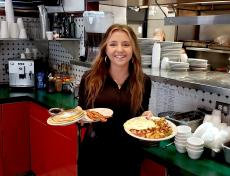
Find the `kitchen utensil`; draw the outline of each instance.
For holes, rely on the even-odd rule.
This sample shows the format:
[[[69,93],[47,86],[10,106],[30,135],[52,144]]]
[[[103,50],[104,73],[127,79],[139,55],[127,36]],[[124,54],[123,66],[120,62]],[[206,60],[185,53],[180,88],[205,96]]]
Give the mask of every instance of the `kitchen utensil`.
[[[46,9],[44,5],[39,5],[38,7],[39,11],[39,15],[41,28],[41,33],[42,39],[46,39],[46,31],[50,30],[49,29],[48,21],[48,17]]]

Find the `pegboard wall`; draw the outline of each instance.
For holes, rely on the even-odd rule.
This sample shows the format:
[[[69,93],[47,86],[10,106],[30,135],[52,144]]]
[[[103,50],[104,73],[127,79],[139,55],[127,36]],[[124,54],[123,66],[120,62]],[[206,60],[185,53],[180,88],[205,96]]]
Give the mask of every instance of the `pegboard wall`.
[[[75,17],[76,29],[76,37],[80,39],[80,45],[79,52],[79,56],[85,56],[85,37],[84,32],[85,34],[84,30],[83,17],[77,17],[76,19]]]
[[[166,84],[153,81],[152,82],[152,86],[151,97],[149,107],[155,115],[157,115],[161,112],[173,111],[178,112],[186,112],[194,110],[197,110],[197,107],[211,110],[215,109],[216,105],[216,101],[217,101],[225,103],[230,104],[230,99],[229,95],[219,94],[218,94],[214,92],[209,92],[201,90],[197,90],[179,86]],[[229,111],[227,116],[222,116],[222,121],[227,123],[230,124],[230,113]]]
[[[70,60],[74,59],[73,58],[73,56],[69,53],[68,49],[64,48],[60,42],[52,41],[50,42],[49,43],[49,64],[53,66],[53,68],[56,68],[55,64],[66,64],[70,65]]]
[[[28,49],[36,48],[36,42],[33,42],[33,40],[1,40],[0,43],[0,52],[1,50],[0,57],[0,84],[4,84],[9,82],[8,74],[7,71],[8,59],[11,58],[20,58],[20,54],[24,52],[25,52],[25,48],[30,48]],[[69,50],[63,47],[61,43],[62,42],[49,42],[47,50],[48,50],[49,60],[50,65],[54,67],[61,64],[65,64],[70,65],[70,60],[74,59],[72,55],[70,54]],[[41,33],[40,22],[39,18],[36,18],[22,17],[27,34],[29,39],[40,39],[41,37]],[[79,17],[75,18],[76,28],[76,35],[80,40],[80,43],[79,48],[76,49],[81,52],[79,52],[77,58],[81,55],[85,56],[84,35],[83,17]],[[48,51],[42,52],[44,51],[40,50],[38,52],[38,57],[46,57],[46,52]],[[0,16],[0,20],[5,20],[5,16]],[[70,70],[75,70],[75,68],[70,68]],[[19,17],[16,17],[16,21],[17,19]]]
[[[35,44],[31,41],[18,40],[10,40],[6,41],[0,41],[0,76],[0,82],[1,84],[8,83],[9,81],[7,69],[8,63],[8,59],[13,58],[20,58],[20,54],[25,52],[25,49],[28,48],[31,50],[32,48],[36,48]],[[38,50],[38,57],[44,57],[45,55],[46,54]]]
[[[25,40],[1,40],[0,43],[0,52],[1,50],[0,57],[0,84],[4,84],[9,82],[8,74],[7,71],[8,59],[11,58],[20,58],[20,54],[24,52],[25,52],[25,48],[30,48],[28,49],[36,48],[36,46],[33,41]],[[38,18],[22,17],[27,34],[28,38],[33,39],[39,39],[41,34],[40,21]],[[41,51],[38,51],[38,57],[45,57],[46,54]],[[5,16],[0,16],[0,20],[5,20]],[[15,17],[15,19],[16,21],[18,17]]]
[[[83,74],[90,69],[89,67],[79,66],[77,65],[73,65],[72,68],[71,73],[76,79],[76,83],[79,84]]]

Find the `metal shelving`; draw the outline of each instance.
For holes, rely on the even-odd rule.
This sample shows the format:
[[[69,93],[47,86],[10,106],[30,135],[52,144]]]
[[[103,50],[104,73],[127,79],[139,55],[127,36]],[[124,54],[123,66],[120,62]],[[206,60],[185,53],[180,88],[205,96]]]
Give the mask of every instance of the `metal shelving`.
[[[221,53],[226,54],[230,54],[230,50],[223,50],[215,49],[205,48],[191,47],[186,47],[186,50],[199,51],[208,52]]]

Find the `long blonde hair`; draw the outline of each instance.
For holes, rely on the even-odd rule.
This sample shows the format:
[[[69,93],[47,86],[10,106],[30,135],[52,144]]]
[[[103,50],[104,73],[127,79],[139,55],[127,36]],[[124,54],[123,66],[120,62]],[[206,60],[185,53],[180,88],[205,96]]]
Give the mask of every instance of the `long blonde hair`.
[[[132,28],[126,25],[117,24],[113,24],[113,25],[109,27],[104,36],[100,44],[100,47],[99,52],[95,59],[94,63],[91,70],[87,76],[86,75],[85,88],[85,92],[87,96],[86,98],[87,100],[87,106],[89,106],[93,107],[94,105],[95,100],[97,96],[102,89],[106,78],[109,73],[109,69],[110,65],[109,59],[105,59],[106,56],[107,58],[106,51],[106,47],[108,38],[111,36],[114,31],[122,31],[126,33],[129,37],[133,51],[132,59],[130,60],[129,65],[130,84],[131,104],[131,109],[134,114],[138,112],[138,111],[141,107],[142,99],[143,101],[144,81],[144,75],[142,70],[140,50],[138,45],[137,38]]]

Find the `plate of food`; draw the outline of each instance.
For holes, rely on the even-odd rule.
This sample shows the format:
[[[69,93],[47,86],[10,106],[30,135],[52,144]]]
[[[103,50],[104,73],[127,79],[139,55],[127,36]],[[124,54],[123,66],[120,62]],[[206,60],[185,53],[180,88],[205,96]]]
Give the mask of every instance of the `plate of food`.
[[[94,109],[89,109],[85,110],[85,114],[83,118],[82,117],[82,121],[85,123],[88,123],[102,121],[107,121],[107,117],[108,118],[112,117],[113,113],[113,110],[112,110],[108,108],[92,108]]]
[[[55,115],[50,117],[47,119],[47,123],[50,125],[57,126],[64,126],[73,124],[80,120],[84,115],[85,114],[83,110],[79,109],[72,109],[68,110],[64,110],[61,112]]]
[[[142,116],[138,117],[135,117],[126,121],[123,126],[124,126],[124,130],[131,136],[138,139],[145,141],[153,141],[151,142],[157,141],[161,141],[169,139],[175,136],[177,132],[177,129],[175,124],[170,121],[167,120],[163,117],[151,117],[150,119],[146,119],[146,117]]]

